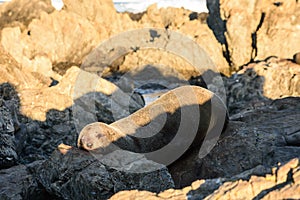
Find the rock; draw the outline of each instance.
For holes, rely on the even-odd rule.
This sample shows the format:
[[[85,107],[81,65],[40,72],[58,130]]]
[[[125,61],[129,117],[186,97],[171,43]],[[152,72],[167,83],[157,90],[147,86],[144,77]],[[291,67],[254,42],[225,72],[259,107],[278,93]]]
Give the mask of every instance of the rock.
[[[283,165],[273,168],[273,172],[263,174],[263,176],[252,176],[247,178],[244,176],[235,176],[230,179],[214,179],[198,180],[192,183],[191,185],[180,190],[171,189],[157,194],[149,192],[132,190],[130,191],[122,191],[112,196],[111,199],[162,199],[176,200],[179,199],[192,199],[190,200],[199,199],[273,199],[283,198],[288,199],[297,199],[300,197],[298,192],[299,190],[299,159],[293,159]],[[279,176],[278,173],[279,171],[283,181],[284,182],[276,181]]]
[[[35,89],[28,89],[20,91],[20,97],[22,101],[22,112],[33,119],[45,120],[47,110],[53,109],[62,110],[72,106],[74,114],[76,120],[80,119],[81,114],[85,115],[86,114],[90,116],[86,121],[82,121],[82,125],[77,124],[81,127],[96,120],[111,122],[115,120],[126,116],[130,114],[128,110],[129,106],[129,102],[124,98],[113,99],[111,96],[117,91],[121,92],[124,97],[131,94],[120,91],[116,85],[106,80],[101,78],[95,74],[88,73],[76,67],[71,67],[56,86],[44,88],[43,90]],[[131,113],[144,106],[143,102],[137,103],[133,100],[131,102]],[[114,112],[112,109],[112,104],[113,106]],[[84,113],[80,112],[84,110]]]
[[[255,63],[251,63],[247,65],[241,70],[229,78],[223,78],[224,83],[226,90],[227,102],[228,110],[232,115],[261,107],[266,106],[268,99],[277,99],[292,96],[300,96],[299,87],[300,89],[299,80],[300,72],[298,66],[289,60],[271,57],[263,61]]]
[[[229,124],[227,129],[229,133],[224,132],[224,137],[219,141],[217,146],[203,159],[199,161],[199,176],[204,178],[221,177],[229,177],[241,172],[256,167],[254,166],[262,165],[272,167],[278,162],[285,162],[300,155],[298,144],[292,146],[285,138],[289,137],[292,135],[299,135],[298,129],[299,129],[298,121],[300,113],[300,109],[296,102],[300,101],[298,97],[276,100],[276,104],[285,105],[290,105],[285,108],[279,106],[273,106],[274,102],[270,102],[265,107],[247,111],[244,113],[242,112],[237,116],[231,118],[243,122],[235,125],[235,128]],[[229,130],[230,127],[234,129]]]
[[[273,5],[269,5],[262,11],[266,13],[261,26],[257,33],[257,55],[256,59],[260,60],[265,58],[269,55],[274,55],[283,58],[287,58],[291,57],[294,53],[299,51],[299,47],[300,39],[298,36],[300,33],[299,25],[300,27],[300,2],[291,0],[289,0],[284,2],[278,6],[274,5],[275,3],[277,1],[270,2],[274,4]],[[282,50],[284,47],[284,51]]]
[[[18,105],[18,101],[16,93],[14,89],[11,85],[7,84],[4,84],[0,86],[0,114],[1,112],[0,119],[0,141],[1,146],[0,151],[0,169],[7,168],[8,168],[17,164],[18,158],[16,146],[15,141],[15,137],[14,133],[17,132],[15,125],[17,120],[14,115],[14,104]]]
[[[9,83],[13,85],[17,91],[20,90],[27,88],[40,88],[47,87],[51,84],[51,80],[50,78],[38,73],[31,72],[23,68],[22,67],[10,54],[5,51],[1,45],[0,46],[0,73],[0,83]]]
[[[228,55],[227,60],[230,61],[232,69],[236,71],[242,66],[253,60],[261,60],[271,55],[285,58],[289,58],[295,52],[299,51],[298,42],[299,44],[299,29],[295,27],[299,26],[298,19],[300,15],[299,10],[299,2],[292,0],[287,1],[283,3],[279,3],[275,1],[264,2],[252,1],[222,1],[216,0],[214,1],[209,1],[207,4],[210,14],[208,20],[208,24],[215,34],[215,35],[219,42],[225,46],[223,51]],[[285,51],[281,51],[284,46]]]
[[[89,20],[93,24],[95,28],[98,32],[102,41],[109,39],[110,36],[126,31],[134,29],[141,27],[138,23],[130,18],[128,14],[121,13],[117,13],[112,0],[98,1],[91,2],[89,1],[77,1],[79,0],[72,1],[68,0],[63,2],[66,4],[64,9],[68,11],[73,12]]]
[[[130,190],[132,191],[123,191],[119,192],[111,197],[110,199],[112,200],[129,199],[135,199],[139,200],[146,199],[158,200],[162,198],[156,197],[158,196],[154,193],[153,193],[146,191]]]
[[[105,24],[109,21],[107,20],[104,21],[104,16],[108,17],[109,18],[114,17],[117,15],[113,2],[110,0],[96,1],[90,2],[85,0],[81,1],[77,0],[73,1],[69,0],[64,0],[64,7],[63,9],[67,11],[73,12],[91,21],[94,21],[100,18],[102,19]]]
[[[1,181],[0,186],[0,198],[2,199],[13,200],[32,199],[34,196],[34,199],[43,198],[48,198],[52,196],[38,187],[38,184],[35,179],[32,175],[28,170],[28,167],[24,165],[18,165],[4,170],[0,170]],[[32,167],[41,163],[42,162],[38,161],[36,162],[31,164]]]
[[[5,27],[9,27],[20,26],[22,30],[26,29],[26,28],[32,20],[40,17],[42,13],[50,13],[54,11],[53,5],[52,7],[51,5],[51,1],[49,0],[24,0],[20,1],[16,0],[13,0],[0,6],[0,26],[2,30]]]
[[[50,14],[42,13],[39,19],[33,20],[28,26],[26,31],[22,32],[16,28],[7,28],[2,30],[2,44],[6,51],[10,53],[24,68],[28,68],[32,71],[36,71],[43,74],[44,73],[49,76],[53,76],[52,65],[55,70],[57,64],[61,67],[56,71],[60,74],[64,74],[66,69],[75,64],[80,65],[82,58],[90,52],[99,42],[99,37],[97,32],[89,21],[76,14],[64,11],[58,12],[56,11]],[[39,65],[40,61],[43,65]]]
[[[212,194],[206,197],[206,199],[213,199],[218,196],[221,199],[234,199],[238,198],[245,199],[268,199],[287,198],[291,198],[296,199],[300,197],[299,193],[294,191],[299,191],[299,184],[297,179],[296,183],[293,178],[298,176],[299,168],[299,159],[295,159],[280,167],[274,170],[283,171],[282,176],[284,176],[284,181],[281,183],[277,181],[278,175],[277,173],[268,174],[264,177],[253,176],[248,180],[240,180],[232,182],[228,182],[224,183],[221,187]],[[239,191],[243,191],[242,193]]]
[[[160,8],[159,10],[155,4],[150,6],[139,22],[145,27],[151,27],[167,28],[167,30],[177,31],[193,39],[208,55],[216,65],[217,69],[222,73],[229,75],[229,67],[228,63],[224,57],[223,58],[222,47],[214,37],[212,32],[205,23],[204,24],[197,20],[193,20],[191,21],[189,17],[190,11],[184,9],[168,8]],[[165,63],[169,58],[171,61],[169,65],[173,66],[177,69],[181,70],[184,65],[186,69],[190,68],[189,64],[184,62],[177,58],[176,62],[172,62],[174,59],[172,54],[168,54],[167,56],[160,56],[159,59],[152,59],[155,60],[160,60],[160,63]],[[146,55],[142,56],[142,52],[140,57],[148,59],[156,58],[148,55],[150,54],[143,53]],[[191,77],[191,72],[189,78]]]
[[[132,189],[147,190],[154,192],[159,192],[174,186],[170,175],[165,167],[150,161],[147,160],[141,155],[124,151],[120,151],[114,152],[103,157],[73,148],[72,148],[65,155],[56,150],[51,157],[41,165],[33,170],[34,174],[38,181],[40,183],[45,187],[47,191],[52,193],[61,198],[90,199],[107,199],[115,193],[119,191]],[[147,168],[150,172],[144,172]],[[152,168],[157,170],[153,171],[152,172]]]
[[[273,57],[260,62],[256,64],[250,64],[243,69],[240,73],[247,69],[253,69],[257,75],[252,74],[257,78],[261,77],[261,82],[263,87],[259,86],[262,88],[262,94],[266,97],[272,99],[276,99],[291,96],[300,96],[300,71],[299,66],[295,64],[288,60],[276,58]]]

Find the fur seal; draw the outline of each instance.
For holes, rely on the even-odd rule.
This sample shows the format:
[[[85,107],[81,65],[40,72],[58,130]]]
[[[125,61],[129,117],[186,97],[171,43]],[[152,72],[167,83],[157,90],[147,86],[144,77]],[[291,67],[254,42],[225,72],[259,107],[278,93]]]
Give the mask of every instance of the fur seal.
[[[181,155],[189,148],[196,145],[200,145],[208,132],[213,137],[220,133],[223,129],[228,119],[227,111],[226,107],[220,98],[210,91],[206,89],[196,86],[182,86],[169,91],[153,102],[127,117],[110,124],[109,125],[101,122],[95,122],[84,127],[80,133],[78,139],[78,147],[91,151],[97,151],[106,152],[118,148],[131,151],[138,153],[144,153],[147,158],[155,161],[161,163],[159,156],[162,159],[170,158],[170,162],[166,161],[169,165],[175,151],[183,149],[179,154]]]

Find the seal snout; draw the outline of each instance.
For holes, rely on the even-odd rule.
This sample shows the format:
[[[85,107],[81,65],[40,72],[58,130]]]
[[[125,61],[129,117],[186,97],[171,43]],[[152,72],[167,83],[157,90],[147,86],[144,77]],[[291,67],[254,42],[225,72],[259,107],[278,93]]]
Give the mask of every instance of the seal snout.
[[[93,145],[94,144],[90,141],[84,136],[82,136],[79,141],[78,146],[81,148],[88,149],[92,149]]]

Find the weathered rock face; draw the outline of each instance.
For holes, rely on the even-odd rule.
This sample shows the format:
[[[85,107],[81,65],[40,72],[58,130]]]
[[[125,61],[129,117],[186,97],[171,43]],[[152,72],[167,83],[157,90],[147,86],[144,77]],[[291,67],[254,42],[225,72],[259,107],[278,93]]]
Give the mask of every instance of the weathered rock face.
[[[208,55],[216,65],[218,70],[224,74],[229,75],[229,66],[225,58],[223,57],[222,48],[221,46],[214,37],[212,32],[205,23],[203,23],[199,20],[194,20],[189,16],[192,14],[189,10],[170,8],[160,8],[159,10],[155,4],[148,8],[139,21],[138,21],[141,27],[154,27],[161,28],[178,32],[189,37],[195,41]],[[152,54],[160,58],[154,59],[156,57],[149,57],[148,52],[137,52],[139,58],[140,57],[147,58],[155,60],[159,60],[160,62],[166,64],[167,59],[174,60],[171,55],[163,56],[160,52],[158,55]],[[176,59],[176,62],[167,62],[171,66],[179,70],[183,66],[189,70],[189,65],[186,63]],[[182,44],[183,46],[186,44]]]
[[[9,83],[21,90],[23,89],[30,88],[39,88],[48,87],[51,83],[51,78],[47,77],[42,74],[32,72],[23,68],[22,67],[10,54],[5,51],[1,45],[0,46],[0,82],[3,83]]]
[[[300,97],[299,93],[300,83],[299,79],[300,75],[299,66],[289,60],[276,58],[277,57],[270,57],[263,61],[246,65],[244,68],[228,78],[222,78],[226,87],[226,100],[228,109],[231,115],[239,113],[244,109],[252,110],[253,109],[265,106],[270,99],[277,99],[291,96]],[[215,93],[220,93],[217,87]]]
[[[272,174],[268,174],[264,177],[253,176],[247,180],[240,180],[232,182],[226,182],[212,194],[206,197],[205,199],[213,199],[217,197],[221,197],[219,199],[256,199],[268,199],[289,198],[296,199],[300,197],[299,190],[299,159],[293,159],[286,164],[273,169]]]
[[[224,1],[214,0],[207,3],[211,15],[209,16],[208,23],[214,32],[219,41],[227,47],[226,51],[229,55],[233,70],[238,70],[239,67],[253,60],[259,60],[264,59],[268,56],[272,55],[284,58],[291,58],[293,54],[299,50],[299,45],[300,40],[299,33],[299,19],[300,15],[299,8],[300,5],[298,1],[290,0],[282,2],[272,1],[261,2],[256,0],[250,1]],[[286,49],[282,52],[282,48]]]
[[[59,12],[56,11],[49,15],[45,13],[42,14],[39,19],[34,20],[29,24],[27,29],[22,32],[18,27],[14,28],[6,28],[2,30],[2,35],[1,42],[5,50],[11,54],[24,68],[56,78],[52,68],[60,74],[64,74],[66,70],[74,64],[80,65],[82,58],[92,50],[99,43],[99,37],[97,32],[89,21],[73,13],[63,11]]]
[[[300,2],[298,1],[289,0],[279,3],[275,1],[270,2],[274,5],[266,5],[263,10],[265,14],[261,27],[257,33],[257,55],[256,59],[260,60],[263,59],[269,55],[273,55],[281,57],[290,58],[292,57],[292,55],[300,50],[299,44],[300,40],[299,33],[300,35]]]

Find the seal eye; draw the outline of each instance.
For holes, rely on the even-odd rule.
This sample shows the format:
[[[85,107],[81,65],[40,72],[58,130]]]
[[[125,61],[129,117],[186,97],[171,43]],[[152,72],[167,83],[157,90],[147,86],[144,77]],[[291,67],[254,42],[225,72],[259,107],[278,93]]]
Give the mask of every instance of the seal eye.
[[[89,148],[92,148],[93,144],[92,143],[88,143],[85,145]]]

